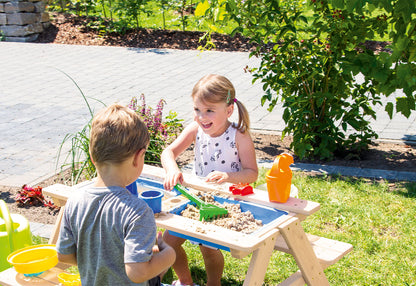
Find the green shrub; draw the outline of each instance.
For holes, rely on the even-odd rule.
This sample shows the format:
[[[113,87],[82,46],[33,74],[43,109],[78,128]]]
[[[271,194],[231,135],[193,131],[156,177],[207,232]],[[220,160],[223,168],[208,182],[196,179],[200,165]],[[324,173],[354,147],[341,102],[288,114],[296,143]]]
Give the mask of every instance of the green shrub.
[[[239,26],[232,33],[240,33],[251,38],[258,48],[250,54],[261,58],[260,66],[251,70],[255,81],[260,81],[263,85],[264,93],[261,98],[261,105],[268,103],[271,112],[279,101],[283,101],[284,113],[283,118],[286,124],[283,135],[292,134],[293,138],[292,148],[299,157],[319,157],[323,159],[329,159],[338,154],[359,154],[361,150],[365,150],[373,138],[378,138],[368,122],[370,118],[377,119],[373,107],[380,103],[380,94],[388,96],[398,89],[402,89],[406,96],[396,99],[396,110],[407,117],[415,110],[416,72],[416,5],[414,1],[403,0],[385,1],[329,0],[288,1],[270,0],[263,1],[251,0],[241,1],[233,0],[212,0],[207,7],[207,0],[199,5],[205,5],[204,15],[209,21],[220,24],[234,20]],[[386,38],[391,42],[390,53],[384,51],[377,54],[365,47],[365,42],[376,38]],[[394,104],[389,102],[385,108],[391,117],[393,113]],[[356,76],[361,73],[363,78],[360,82],[356,80]]]

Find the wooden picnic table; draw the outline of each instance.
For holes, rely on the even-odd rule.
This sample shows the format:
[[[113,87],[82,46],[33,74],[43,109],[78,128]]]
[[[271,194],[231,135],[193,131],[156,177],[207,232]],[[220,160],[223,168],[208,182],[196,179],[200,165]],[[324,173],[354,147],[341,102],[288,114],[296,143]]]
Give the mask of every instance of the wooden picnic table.
[[[245,278],[244,285],[262,285],[273,250],[283,251],[292,254],[300,270],[278,285],[326,285],[330,285],[324,273],[325,268],[335,263],[353,248],[350,244],[320,237],[306,234],[300,222],[320,209],[319,203],[290,197],[286,203],[269,203],[267,191],[254,190],[254,194],[243,196],[234,195],[228,190],[229,184],[216,185],[207,183],[197,177],[190,174],[184,174],[184,185],[192,189],[224,194],[236,199],[274,208],[287,212],[258,232],[254,235],[245,234],[187,218],[167,212],[162,205],[162,213],[155,215],[156,222],[159,227],[193,238],[226,247],[234,258],[240,259],[252,253],[248,270]],[[44,194],[50,196],[61,209],[51,237],[49,243],[55,244],[57,240],[62,216],[66,201],[75,188],[81,187],[93,182],[85,182],[73,187],[57,184],[43,189]],[[145,165],[141,177],[158,181],[163,181],[165,174],[163,169],[155,166]]]

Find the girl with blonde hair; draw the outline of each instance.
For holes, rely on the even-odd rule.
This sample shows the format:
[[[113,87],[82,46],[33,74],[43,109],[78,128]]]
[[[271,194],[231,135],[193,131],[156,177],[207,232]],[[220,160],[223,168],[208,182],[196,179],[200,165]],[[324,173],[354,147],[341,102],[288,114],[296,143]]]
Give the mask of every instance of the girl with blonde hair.
[[[202,78],[197,82],[192,91],[192,96],[194,108],[194,122],[187,126],[174,142],[163,151],[161,158],[162,164],[166,172],[164,184],[165,189],[172,190],[177,183],[183,182],[183,175],[176,162],[176,158],[192,144],[194,144],[194,172],[197,176],[204,177],[206,181],[220,184],[224,182],[235,183],[251,183],[257,180],[258,172],[254,145],[249,132],[250,125],[248,112],[243,103],[236,98],[234,86],[225,76],[210,74]],[[171,285],[194,285],[188,265],[187,257],[182,245],[185,239],[174,236],[165,231],[164,240],[175,249],[177,256],[173,268],[180,279],[176,281]],[[204,245],[200,245],[206,268],[208,286],[220,286],[221,278],[224,265],[224,261],[221,251]],[[233,113],[235,105],[238,110],[238,123],[232,123],[229,119]]]

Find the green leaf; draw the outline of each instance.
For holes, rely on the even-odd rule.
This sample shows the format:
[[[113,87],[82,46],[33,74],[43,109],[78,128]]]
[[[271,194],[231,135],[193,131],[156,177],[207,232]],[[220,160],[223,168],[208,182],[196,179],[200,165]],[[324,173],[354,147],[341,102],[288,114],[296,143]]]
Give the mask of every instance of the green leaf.
[[[198,4],[195,10],[194,14],[196,17],[200,17],[205,15],[206,11],[210,8],[210,6],[207,0],[204,1],[199,3]]]
[[[342,128],[345,132],[347,129],[347,123],[343,122],[342,123]]]
[[[412,102],[409,98],[405,97],[398,97],[400,98],[396,98],[396,110],[401,113],[407,118],[410,116],[412,104],[414,107],[414,102]]]
[[[412,62],[416,61],[416,46],[413,46],[409,48],[409,60],[407,61]]]
[[[410,65],[408,64],[406,64],[402,63],[404,64],[399,64],[397,67],[397,76],[398,78],[403,80],[407,80],[407,78],[412,76],[412,70]]]
[[[304,22],[304,23],[308,24],[308,20],[307,17],[303,16],[301,16],[300,15],[299,20]]]
[[[228,11],[232,13],[235,13],[237,11],[238,13],[238,8],[235,2],[233,1],[227,1],[226,6],[227,9],[228,7]]]
[[[395,3],[394,8],[395,12],[401,16],[404,20],[406,22],[411,21],[412,13],[413,12],[414,14],[414,8],[415,6],[414,1],[404,0],[399,0]]]
[[[407,48],[410,41],[410,39],[408,37],[404,36],[400,36],[397,41],[395,46],[401,51],[405,50]]]
[[[344,1],[342,0],[333,0],[331,1],[333,6],[336,8],[343,8],[344,6]]]

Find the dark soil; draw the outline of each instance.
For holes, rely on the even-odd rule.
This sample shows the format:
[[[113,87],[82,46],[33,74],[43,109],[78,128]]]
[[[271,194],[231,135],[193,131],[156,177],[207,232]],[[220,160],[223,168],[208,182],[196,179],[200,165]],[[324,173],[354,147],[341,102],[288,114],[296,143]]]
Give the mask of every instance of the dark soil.
[[[106,45],[127,47],[148,48],[196,49],[200,46],[199,39],[203,33],[197,32],[165,31],[159,30],[141,29],[128,32],[124,34],[113,34],[101,36],[98,32],[91,29],[85,28],[86,18],[60,14],[54,14],[52,24],[45,32],[40,35],[37,41],[39,43],[69,44],[78,45]],[[325,162],[317,160],[300,160],[294,156],[296,162],[322,164],[354,167],[416,172],[416,147],[399,143],[377,142],[370,146],[369,150],[352,159],[336,158],[329,162]],[[56,219],[56,211],[45,207],[39,207],[19,208],[15,202],[15,197],[20,188],[0,186],[0,198],[6,201],[11,212],[22,214],[31,221],[46,223],[54,223]],[[290,148],[292,137],[287,137],[282,141],[280,136],[276,134],[268,134],[252,133],[258,160],[273,160],[275,156],[283,152],[293,153]],[[218,50],[225,51],[250,51],[254,47],[246,38],[239,36],[234,38],[223,35],[214,35],[213,39]],[[187,164],[193,158],[192,150],[188,148],[180,157],[178,161],[180,165]],[[39,183],[39,186],[44,187],[57,183],[63,183],[62,177],[56,176]],[[373,42],[366,42],[367,47],[377,50],[383,50],[387,43]]]
[[[124,33],[112,33],[101,35],[99,31],[93,28],[88,28],[86,23],[92,23],[94,19],[90,18],[76,16],[69,14],[61,14],[51,13],[52,25],[40,34],[36,42],[41,43],[49,43],[79,45],[121,46],[122,47],[147,48],[189,49],[196,49],[205,42],[199,40],[204,34],[204,32],[149,29],[136,29],[127,31]],[[213,33],[212,40],[216,46],[216,50],[225,51],[249,51],[253,49],[254,45],[250,43],[249,39],[245,38],[240,35],[234,37]]]

